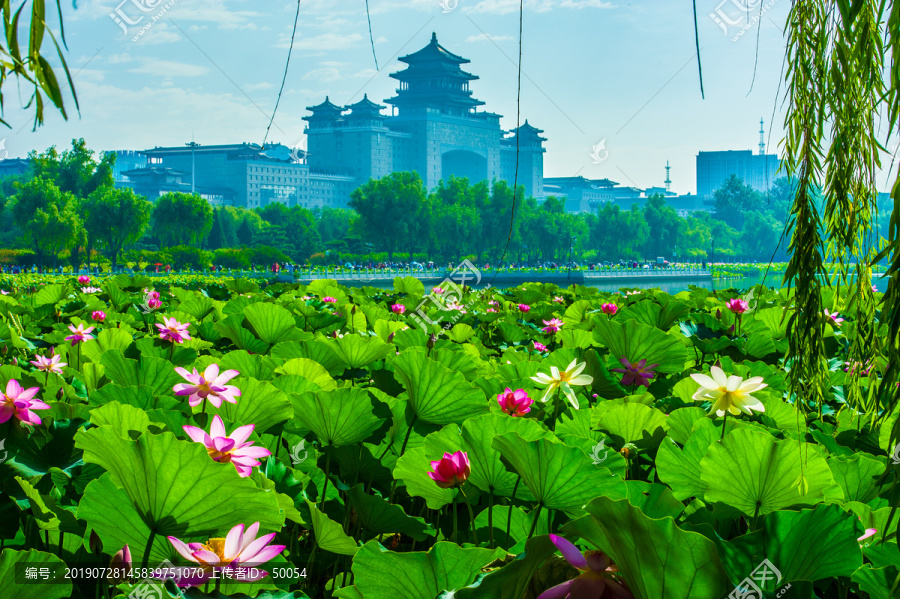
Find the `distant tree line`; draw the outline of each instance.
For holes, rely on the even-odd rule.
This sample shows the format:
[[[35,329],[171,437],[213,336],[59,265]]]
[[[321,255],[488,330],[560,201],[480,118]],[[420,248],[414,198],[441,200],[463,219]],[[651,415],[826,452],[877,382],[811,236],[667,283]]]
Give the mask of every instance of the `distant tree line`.
[[[564,199],[551,197],[538,202],[502,181],[470,183],[466,178],[449,177],[429,192],[416,172],[399,172],[366,183],[352,192],[348,209],[309,209],[275,203],[252,210],[229,206],[215,207],[198,195],[171,192],[151,202],[127,189],[113,187],[114,153],[96,157],[81,138],[61,153],[54,146],[43,153],[32,152],[29,173],[2,178],[0,185],[0,247],[26,252],[37,265],[57,266],[62,260],[76,267],[101,261],[114,267],[124,262],[152,265],[241,268],[274,262],[317,263],[430,260],[447,264],[469,256],[479,263],[504,261],[525,264],[573,260],[594,262],[651,259],[706,260],[732,257],[762,261],[785,259],[784,220],[793,192],[787,178],[777,179],[769,193],[759,193],[734,176],[715,192],[715,210],[681,215],[659,194],[627,209],[609,201],[592,213],[566,213]]]

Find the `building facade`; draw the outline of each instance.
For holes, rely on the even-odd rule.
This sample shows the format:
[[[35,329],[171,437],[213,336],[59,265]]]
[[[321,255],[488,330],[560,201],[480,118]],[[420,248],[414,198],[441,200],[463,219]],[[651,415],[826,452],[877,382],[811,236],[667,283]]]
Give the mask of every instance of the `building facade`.
[[[749,150],[740,150],[736,151],[725,151],[699,152],[696,161],[697,195],[704,198],[709,198],[730,176],[735,175],[742,179],[745,184],[758,191],[765,192],[770,190],[773,185],[781,163],[779,157],[773,154],[754,154]]]
[[[384,101],[392,107],[390,116],[381,112],[387,107],[371,101],[366,95],[359,102],[345,106],[334,105],[327,96],[321,104],[306,108],[312,113],[306,117],[310,171],[353,177],[358,186],[396,171],[416,171],[430,190],[448,176],[467,177],[470,182],[504,180],[512,184],[514,180],[525,187],[526,195],[543,196],[543,132],[526,122],[519,128],[505,132],[500,126],[500,115],[476,110],[485,103],[474,98],[468,84],[479,77],[462,70],[461,65],[471,62],[442,48],[434,33],[430,43],[418,52],[399,58],[408,68],[390,75],[400,83],[395,96]],[[518,152],[518,177],[515,169]]]
[[[346,207],[355,184],[354,177],[339,174],[311,172],[305,153],[276,144],[268,145],[263,149],[257,144],[241,144],[158,147],[141,152],[146,161],[146,166],[121,172],[117,186],[129,187],[152,200],[165,193],[176,191],[197,193],[215,205],[228,205],[251,209],[278,202],[289,207],[298,206],[311,209],[319,207],[342,208]]]

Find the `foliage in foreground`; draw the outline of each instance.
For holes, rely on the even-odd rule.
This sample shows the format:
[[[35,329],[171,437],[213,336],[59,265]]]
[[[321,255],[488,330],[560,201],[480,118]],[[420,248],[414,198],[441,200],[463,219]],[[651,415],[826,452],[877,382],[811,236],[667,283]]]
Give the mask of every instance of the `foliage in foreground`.
[[[505,290],[468,291],[459,298],[451,288],[427,298],[427,316],[451,327],[419,326],[415,314],[424,288],[414,279],[396,279],[393,291],[339,287],[333,280],[309,286],[269,285],[263,292],[252,281],[153,290],[147,277],[67,281],[0,296],[0,437],[7,453],[0,465],[0,581],[15,597],[93,597],[108,590],[117,598],[162,583],[142,580],[146,568],[193,566],[187,596],[533,599],[562,584],[576,597],[633,596],[641,599],[725,597],[737,585],[759,584],[768,597],[790,586],[791,597],[888,597],[900,570],[895,526],[887,526],[891,510],[889,433],[897,415],[881,413],[875,400],[885,361],[878,354],[865,364],[844,364],[858,325],[845,295],[825,289],[823,300],[829,380],[820,417],[803,395],[790,395],[784,356],[787,320],[794,305],[789,293],[758,289],[750,305],[733,293],[695,289],[674,296],[654,290],[624,294],[533,284]],[[106,574],[75,569],[75,578],[62,584],[25,583],[27,568],[118,567],[111,582]],[[577,585],[600,581],[603,594],[576,595]],[[255,566],[269,574],[251,582],[233,579]],[[859,403],[847,404],[852,379]],[[207,580],[211,571],[232,576],[216,582]],[[759,580],[761,563],[772,576]]]

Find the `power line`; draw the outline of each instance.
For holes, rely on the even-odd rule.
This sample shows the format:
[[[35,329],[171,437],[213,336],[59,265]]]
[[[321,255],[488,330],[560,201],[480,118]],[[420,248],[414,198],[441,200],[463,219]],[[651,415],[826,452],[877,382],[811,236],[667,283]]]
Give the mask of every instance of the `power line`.
[[[298,0],[297,7],[288,54],[282,80],[280,89],[277,97],[276,104],[267,127],[265,136],[261,147],[264,148],[280,102],[285,84],[288,72],[293,46],[298,23],[300,8],[300,0]]]

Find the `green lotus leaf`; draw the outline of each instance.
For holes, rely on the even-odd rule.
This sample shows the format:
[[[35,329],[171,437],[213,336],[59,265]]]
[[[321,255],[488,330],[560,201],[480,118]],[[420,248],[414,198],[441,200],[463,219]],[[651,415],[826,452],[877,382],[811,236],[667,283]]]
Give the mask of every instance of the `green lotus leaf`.
[[[647,364],[658,364],[656,371],[663,373],[683,373],[687,359],[687,349],[678,339],[656,328],[635,322],[622,323],[597,317],[594,321],[594,337],[606,347],[618,359],[625,358],[632,364],[646,358]]]
[[[609,399],[621,398],[628,394],[621,385],[619,378],[610,373],[597,351],[592,348],[584,352],[584,360],[586,364],[584,373],[592,376],[593,380],[591,387],[591,391],[602,398]]]
[[[721,443],[713,443],[701,461],[701,479],[706,485],[705,498],[708,503],[721,502],[738,509],[748,516],[762,515],[790,506],[810,505],[829,499],[842,499],[842,494],[825,459],[811,447],[798,446],[796,442],[775,440],[770,434],[744,428],[735,430],[728,434]]]
[[[768,585],[759,585],[765,590],[772,591],[788,582],[804,580],[813,581],[851,576],[862,564],[862,555],[857,538],[863,528],[852,514],[848,514],[837,505],[831,504],[798,511],[779,511],[768,514],[761,521],[760,529],[728,541],[721,541],[721,555],[733,582],[737,584],[750,575],[763,559],[768,559],[781,576],[770,578]]]
[[[504,468],[500,456],[500,452],[492,446],[493,439],[506,433],[514,432],[526,441],[533,441],[542,438],[547,438],[552,435],[534,420],[523,418],[514,418],[504,414],[487,414],[476,418],[468,419],[463,424],[461,433],[462,445],[460,449],[466,452],[472,465],[472,470],[468,481],[484,492],[493,491],[496,496],[510,497],[515,486],[517,476]],[[519,498],[523,497],[520,493]]]
[[[276,425],[291,420],[294,416],[294,408],[289,397],[270,383],[245,377],[230,381],[241,389],[241,395],[236,397],[236,403],[232,403],[223,401],[219,409],[209,404],[205,407],[207,413],[220,415],[225,420],[238,425],[255,424],[254,432],[261,434]],[[195,413],[199,412],[205,408],[201,405],[193,407]]]
[[[353,387],[341,387],[333,390],[305,394],[294,398],[297,419],[314,432],[322,445],[333,446],[354,445],[367,439],[391,417],[388,407],[374,399],[365,389]]]
[[[345,533],[340,524],[332,520],[316,507],[315,503],[306,499],[306,504],[310,512],[316,545],[323,550],[341,555],[353,556],[360,549],[356,541]]]
[[[196,322],[198,323],[215,310],[215,302],[210,298],[203,296],[195,296],[179,304],[178,310],[187,314]]]
[[[515,432],[495,436],[492,445],[520,476],[539,504],[549,509],[573,511],[580,510],[588,501],[598,496],[610,496],[620,498],[625,496],[624,480],[605,469],[594,467],[592,460],[579,449],[544,438],[531,441],[524,439]]]
[[[84,461],[102,466],[109,473],[88,484],[76,514],[99,533],[106,547],[118,549],[128,542],[136,564],[148,559],[152,566],[175,554],[165,536],[172,535],[181,539],[222,537],[235,525],[242,523],[246,525],[259,521],[262,530],[280,530],[285,518],[279,511],[276,494],[263,492],[250,480],[240,477],[232,465],[211,460],[203,444],[180,441],[171,433],[156,435],[145,433],[135,441],[123,439],[111,426],[101,426],[76,434],[76,446],[84,451]]]
[[[423,541],[430,536],[434,536],[435,532],[423,518],[415,518],[406,514],[401,506],[388,503],[385,499],[366,493],[361,483],[350,489],[347,493],[348,504],[353,508],[363,528],[374,534],[384,534],[403,533],[418,541]]]
[[[402,599],[435,599],[442,591],[452,591],[470,585],[486,565],[505,555],[505,551],[476,548],[463,548],[453,543],[442,541],[437,543],[427,552],[396,553],[383,550],[376,541],[371,541],[360,548],[353,561],[354,583],[364,597]]]
[[[210,356],[208,363],[210,364],[215,363],[219,365],[221,371],[229,369],[237,370],[241,375],[261,380],[267,380],[271,379],[281,361],[268,356],[256,355],[243,350],[237,350],[226,353],[220,360],[216,360]],[[203,369],[198,365],[197,367],[198,371],[202,371],[207,364],[203,364]]]
[[[152,357],[145,357],[140,360],[126,359],[121,351],[112,349],[103,353],[100,362],[105,368],[105,375],[113,382],[124,387],[137,386],[148,386],[154,395],[170,395],[175,384],[185,381],[175,370],[171,363],[166,360]]]
[[[442,425],[461,422],[489,411],[483,392],[467,382],[462,374],[452,371],[419,351],[406,350],[394,359],[395,376],[409,394],[409,406],[416,418],[435,424]]]
[[[491,572],[475,584],[456,591],[454,597],[460,599],[480,599],[486,597],[493,599],[521,599],[532,584],[532,579],[537,571],[548,558],[556,553],[556,548],[547,534],[534,537],[527,541],[524,553],[508,564],[501,568]]]
[[[549,510],[541,510],[540,515],[533,509],[527,512],[518,507],[503,505],[496,505],[491,509],[483,509],[476,517],[476,527],[478,535],[481,540],[490,538],[491,520],[493,520],[494,537],[496,545],[507,548],[510,553],[514,553],[525,544],[534,526],[534,535],[542,535],[549,534],[549,521],[552,514]],[[538,523],[534,524],[535,517],[539,518]],[[509,536],[505,533],[509,525]],[[520,497],[518,490],[516,496]]]
[[[713,424],[707,420],[703,420],[704,425],[697,428],[691,435],[683,449],[678,449],[674,442],[669,439],[663,440],[658,449],[656,459],[657,475],[661,481],[670,486],[675,497],[682,501],[691,497],[702,498],[707,486],[701,475],[701,462],[713,442],[719,438],[719,434]]]
[[[35,550],[21,551],[10,549],[4,549],[0,555],[0,586],[3,590],[4,599],[57,599],[71,597],[73,588],[71,581],[65,577],[66,563],[58,557],[50,553]],[[49,568],[62,581],[51,584],[42,584],[38,581],[29,583],[24,580],[25,571],[27,567],[42,568]]]
[[[424,285],[418,278],[409,276],[403,277],[394,277],[393,282],[393,288],[396,293],[404,293],[411,296],[420,297],[425,296]]]
[[[110,425],[124,438],[135,438],[148,430],[150,420],[146,411],[130,405],[112,401],[92,410],[90,419],[91,423],[97,426]]]
[[[100,362],[103,353],[108,350],[112,349],[124,351],[132,344],[134,340],[131,334],[124,329],[114,328],[107,328],[102,330],[95,336],[94,340],[81,344],[80,349],[83,355],[93,362]]]
[[[54,497],[50,495],[41,495],[29,482],[17,476],[13,479],[18,483],[29,502],[31,513],[39,529],[46,531],[59,531],[78,534],[83,534],[84,526],[78,523],[74,513],[59,505]]]
[[[667,416],[668,431],[667,433],[669,437],[681,445],[685,445],[690,437],[694,428],[694,423],[708,416],[707,412],[697,407],[686,407],[674,410]],[[692,379],[686,379],[695,387],[697,383],[693,383]],[[681,385],[681,381],[676,386]]]
[[[105,384],[90,395],[90,404],[101,405],[115,401],[147,411],[156,408],[170,410],[187,404],[181,396],[177,398],[170,395],[156,396],[153,389],[147,386],[124,386],[116,384]]]
[[[344,363],[347,367],[353,369],[362,368],[384,357],[393,351],[393,347],[383,342],[377,337],[364,336],[356,334],[347,334],[340,338],[334,339],[326,339],[325,341],[332,350]]]
[[[258,302],[243,308],[243,314],[246,318],[246,322],[257,337],[268,344],[272,345],[280,342],[296,340],[298,336],[299,330],[292,314],[284,307],[271,303]]]
[[[277,369],[278,372],[288,375],[298,375],[307,379],[319,388],[323,390],[333,390],[337,385],[333,378],[329,374],[325,367],[313,360],[305,358],[294,358],[290,359]]]
[[[667,425],[667,417],[663,412],[639,403],[625,403],[601,402],[592,412],[591,421],[594,426],[609,433],[617,445],[632,443],[642,450],[655,449],[664,438]]]
[[[563,315],[562,319],[565,325],[574,325],[582,323],[589,318],[588,313],[595,308],[589,300],[579,300],[574,302],[568,307]]]
[[[887,566],[879,568],[875,568],[872,564],[866,563],[852,574],[851,581],[859,584],[860,590],[868,594],[869,599],[894,599],[891,592],[896,576],[896,569],[892,566]]]
[[[884,461],[862,453],[858,453],[850,457],[829,457],[827,461],[836,482],[843,490],[845,502],[856,501],[862,503],[867,503],[882,493],[883,487],[878,483],[878,479],[884,474],[886,467]]]
[[[626,500],[615,500],[600,496],[585,507],[590,516],[580,518],[562,526],[565,535],[582,537],[609,555],[636,599],[720,599],[726,595],[729,585],[728,578],[714,542],[699,533],[684,530],[678,527],[672,518],[652,519]]]
[[[69,289],[68,285],[58,284],[49,284],[42,287],[34,296],[34,303],[39,306],[55,304],[69,297]]]
[[[628,480],[626,484],[627,490],[627,499],[632,506],[637,507],[647,516],[655,519],[667,517],[678,518],[685,510],[685,506],[676,498],[668,487],[664,485],[642,481]]]
[[[426,436],[420,446],[409,449],[398,459],[393,470],[393,477],[406,485],[406,490],[411,496],[423,498],[430,509],[438,509],[453,502],[459,493],[458,489],[445,489],[438,486],[427,474],[432,471],[431,462],[442,458],[445,453],[454,453],[461,450],[462,442],[458,425],[451,424]],[[469,499],[473,499],[472,492],[468,490]],[[473,464],[473,470],[478,468],[478,464]]]
[[[255,337],[252,332],[243,326],[244,320],[243,314],[238,313],[229,315],[229,316],[215,323],[213,328],[218,333],[232,342],[237,349],[244,350],[254,354],[265,354],[269,348],[269,344]]]

